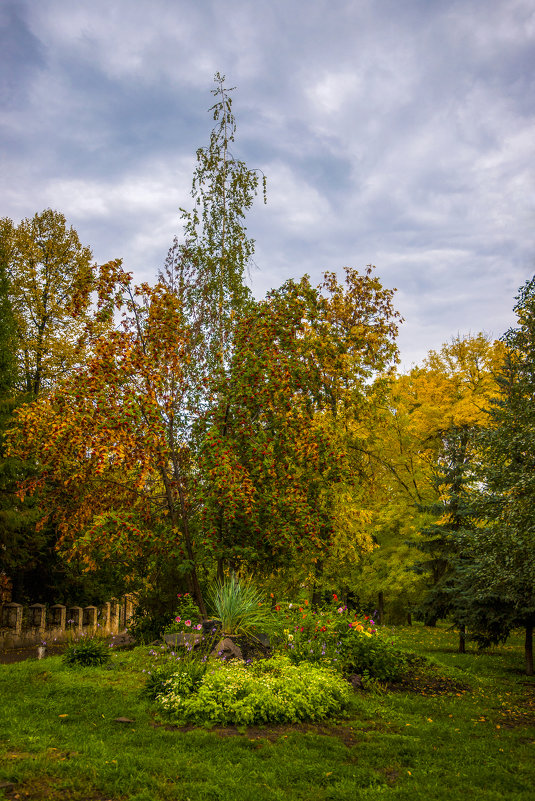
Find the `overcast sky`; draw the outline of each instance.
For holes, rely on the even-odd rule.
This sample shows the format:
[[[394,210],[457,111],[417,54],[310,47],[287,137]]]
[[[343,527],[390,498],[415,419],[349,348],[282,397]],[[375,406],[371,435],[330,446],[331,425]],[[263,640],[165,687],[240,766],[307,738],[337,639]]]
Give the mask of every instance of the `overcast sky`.
[[[214,72],[221,71],[235,89],[233,105],[238,127],[234,154],[268,176],[268,206],[259,199],[249,218],[249,232],[257,239],[252,288],[257,297],[288,279],[307,273],[318,282],[323,271],[374,264],[385,287],[397,287],[396,304],[405,319],[398,338],[404,369],[455,335],[484,331],[497,337],[514,321],[512,308],[517,290],[535,271],[535,5],[530,0],[163,0],[0,0],[0,71],[1,215],[19,221],[49,207],[62,211],[100,263],[119,256],[139,280],[153,280],[174,235],[181,233],[179,206],[187,206],[197,147],[207,144],[213,123],[209,113]]]

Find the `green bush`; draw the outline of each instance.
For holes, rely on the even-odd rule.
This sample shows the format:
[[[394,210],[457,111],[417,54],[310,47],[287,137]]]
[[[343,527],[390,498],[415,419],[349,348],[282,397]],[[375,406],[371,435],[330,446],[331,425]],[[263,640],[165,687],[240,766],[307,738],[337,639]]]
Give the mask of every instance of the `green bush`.
[[[347,707],[351,692],[349,685],[341,677],[326,669],[306,663],[294,666],[286,656],[280,656],[260,661],[248,666],[238,661],[210,665],[197,688],[191,689],[181,674],[169,678],[164,692],[158,696],[158,700],[165,713],[179,722],[200,722],[247,725],[263,723],[275,723],[322,720],[341,714]]]
[[[189,632],[195,629],[199,630],[203,628],[200,622],[201,617],[199,609],[191,595],[188,593],[177,595],[177,605],[171,623],[167,624],[164,630],[167,633],[174,633]]]
[[[408,669],[408,659],[407,655],[393,647],[389,642],[379,635],[369,637],[361,633],[355,632],[341,640],[340,649],[340,664],[345,674],[355,673],[382,681],[395,681],[401,679]]]
[[[111,659],[110,648],[106,641],[97,637],[86,637],[69,644],[63,655],[63,661],[70,666],[100,666],[109,663]]]

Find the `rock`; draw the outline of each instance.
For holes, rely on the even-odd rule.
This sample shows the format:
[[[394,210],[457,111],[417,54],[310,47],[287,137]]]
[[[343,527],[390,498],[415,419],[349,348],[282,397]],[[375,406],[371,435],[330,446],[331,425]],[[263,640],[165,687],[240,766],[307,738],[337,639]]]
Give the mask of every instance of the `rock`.
[[[239,646],[235,644],[230,637],[225,637],[217,644],[212,653],[220,658],[225,660],[236,659],[243,660],[243,655]]]
[[[163,638],[168,647],[175,648],[190,645],[194,647],[202,641],[203,637],[201,631],[193,631],[195,632],[179,633],[165,634]]]
[[[114,722],[125,724],[131,724],[135,723],[135,720],[124,717],[118,717],[114,719]]]
[[[361,689],[363,688],[362,677],[358,674],[353,674],[349,677],[349,681],[354,689]]]

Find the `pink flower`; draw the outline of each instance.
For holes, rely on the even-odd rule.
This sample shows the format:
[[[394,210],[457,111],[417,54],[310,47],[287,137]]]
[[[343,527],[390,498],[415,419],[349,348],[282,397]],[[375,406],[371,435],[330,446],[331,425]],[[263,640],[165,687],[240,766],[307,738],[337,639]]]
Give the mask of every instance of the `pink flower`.
[[[202,629],[202,624],[200,623],[195,627],[198,631]]]
[[[175,618],[175,622],[179,623],[181,622],[181,618],[182,617],[178,616]]]
[[[185,625],[189,627],[190,625],[191,627],[191,620],[186,620],[185,623]]]

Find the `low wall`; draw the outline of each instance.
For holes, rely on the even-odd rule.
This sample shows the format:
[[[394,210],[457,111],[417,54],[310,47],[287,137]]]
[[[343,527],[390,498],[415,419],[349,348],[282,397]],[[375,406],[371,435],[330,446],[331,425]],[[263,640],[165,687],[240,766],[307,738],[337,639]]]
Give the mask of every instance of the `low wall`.
[[[134,606],[134,597],[130,594],[118,599],[113,599],[99,607],[95,606],[68,606],[57,604],[48,607],[38,603],[26,607],[17,603],[5,603],[0,605],[0,651],[32,647],[44,642],[48,644],[65,642],[71,638],[98,633],[106,636],[120,633],[126,629],[133,614]]]

